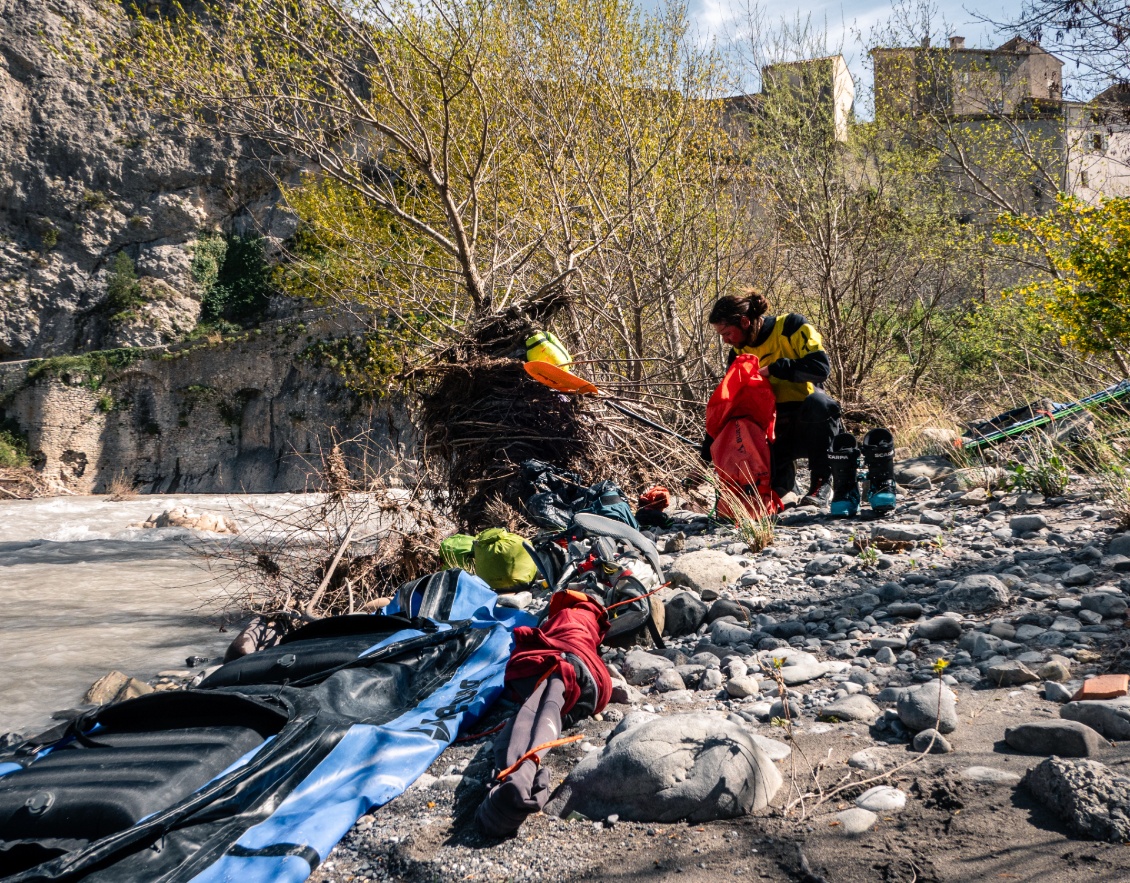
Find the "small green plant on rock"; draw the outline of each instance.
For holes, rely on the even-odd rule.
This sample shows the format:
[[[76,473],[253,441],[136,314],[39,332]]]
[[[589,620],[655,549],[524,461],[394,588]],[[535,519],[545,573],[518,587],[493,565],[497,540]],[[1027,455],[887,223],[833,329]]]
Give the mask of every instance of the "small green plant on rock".
[[[14,468],[26,466],[29,462],[27,441],[20,431],[18,425],[12,420],[0,421],[0,468]]]
[[[107,282],[106,293],[102,306],[112,322],[118,324],[128,321],[136,315],[136,310],[144,301],[142,288],[138,280],[134,261],[123,251],[114,256]]]
[[[1009,475],[1009,488],[1013,490],[1036,491],[1047,497],[1059,496],[1063,494],[1069,482],[1070,474],[1066,461],[1050,440],[1030,440],[1023,453],[1023,459],[1011,464],[1007,468]]]
[[[194,279],[200,285],[202,297],[201,325],[213,325],[219,323],[248,323],[261,318],[266,309],[272,289],[270,266],[266,263],[263,237],[234,235],[208,234],[200,239],[195,247],[191,268]]]
[[[82,208],[86,211],[98,211],[109,206],[110,202],[106,194],[101,191],[95,190],[86,190],[83,194],[81,202]]]

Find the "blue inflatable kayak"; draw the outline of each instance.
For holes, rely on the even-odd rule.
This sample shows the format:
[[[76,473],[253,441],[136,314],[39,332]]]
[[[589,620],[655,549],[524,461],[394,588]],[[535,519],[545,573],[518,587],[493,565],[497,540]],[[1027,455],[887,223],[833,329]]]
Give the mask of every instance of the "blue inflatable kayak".
[[[401,794],[501,693],[513,626],[533,621],[520,611],[494,607],[497,595],[476,577],[453,569],[403,586],[387,615],[344,616],[319,621],[290,634],[278,646],[225,664],[193,690],[152,694],[85,714],[59,733],[27,743],[0,759],[0,879],[6,881],[178,881],[258,883],[304,880],[361,815]]]

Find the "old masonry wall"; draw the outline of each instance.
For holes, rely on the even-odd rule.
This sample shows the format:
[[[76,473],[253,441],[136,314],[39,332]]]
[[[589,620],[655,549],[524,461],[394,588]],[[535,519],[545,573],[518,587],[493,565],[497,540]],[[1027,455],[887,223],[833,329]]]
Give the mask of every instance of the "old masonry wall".
[[[369,401],[348,390],[340,375],[309,354],[314,344],[346,333],[323,320],[310,323],[292,321],[254,330],[241,339],[214,343],[190,342],[172,346],[0,364],[0,422],[14,423],[27,439],[33,463],[48,478],[81,493],[105,492],[114,481],[130,483],[138,492],[169,493],[284,492],[308,489],[321,455],[336,440],[359,439],[346,445],[355,454],[364,449],[372,460],[388,459],[390,451],[409,452],[415,437],[403,402],[392,398]]]

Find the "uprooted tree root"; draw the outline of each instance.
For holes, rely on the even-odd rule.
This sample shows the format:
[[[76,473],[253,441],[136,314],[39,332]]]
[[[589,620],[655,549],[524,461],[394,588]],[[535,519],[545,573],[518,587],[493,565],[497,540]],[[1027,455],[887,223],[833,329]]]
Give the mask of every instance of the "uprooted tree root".
[[[599,471],[605,464],[593,417],[585,412],[581,399],[556,392],[530,379],[517,360],[482,357],[446,367],[423,401],[422,418],[428,463],[442,463],[446,494],[455,520],[472,528],[484,527],[488,505],[520,507],[519,464],[533,458],[585,475]]]
[[[587,483],[612,477],[630,494],[668,474],[667,464],[674,459],[671,444],[653,431],[627,422],[621,415],[602,406],[596,397],[561,394],[531,379],[518,360],[478,356],[436,370],[431,391],[424,396],[421,414],[427,463],[441,466],[443,490],[442,499],[456,522],[472,531],[490,526],[522,525],[521,462],[534,458],[582,476]]]

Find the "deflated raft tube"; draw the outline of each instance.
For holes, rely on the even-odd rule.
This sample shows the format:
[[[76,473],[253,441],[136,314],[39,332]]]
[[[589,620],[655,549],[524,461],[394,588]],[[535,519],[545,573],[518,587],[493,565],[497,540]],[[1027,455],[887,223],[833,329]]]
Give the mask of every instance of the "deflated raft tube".
[[[31,741],[0,759],[0,877],[5,883],[72,880],[261,883],[304,880],[361,815],[401,794],[501,692],[513,626],[534,623],[524,612],[495,607],[496,595],[482,580],[458,570],[451,570],[404,585],[386,615],[352,615],[317,621],[287,636],[279,646],[227,663],[192,690],[151,694],[83,715],[60,732]]]

